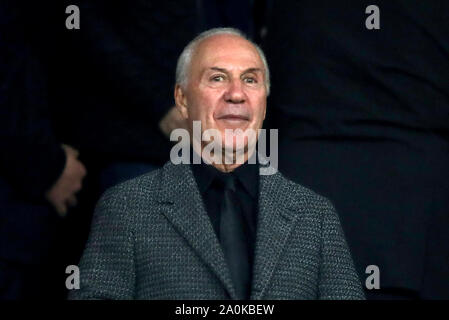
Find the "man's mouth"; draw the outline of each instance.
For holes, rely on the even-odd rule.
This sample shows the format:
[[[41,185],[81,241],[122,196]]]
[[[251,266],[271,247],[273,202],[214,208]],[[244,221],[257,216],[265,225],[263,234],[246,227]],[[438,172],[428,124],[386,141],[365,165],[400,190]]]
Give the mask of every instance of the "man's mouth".
[[[244,115],[239,115],[229,114],[227,115],[223,115],[218,117],[217,119],[220,120],[239,121],[248,121],[249,119],[249,117]]]
[[[246,127],[249,121],[249,117],[244,115],[227,114],[217,117],[216,121],[217,121],[222,124],[223,128],[234,129]]]

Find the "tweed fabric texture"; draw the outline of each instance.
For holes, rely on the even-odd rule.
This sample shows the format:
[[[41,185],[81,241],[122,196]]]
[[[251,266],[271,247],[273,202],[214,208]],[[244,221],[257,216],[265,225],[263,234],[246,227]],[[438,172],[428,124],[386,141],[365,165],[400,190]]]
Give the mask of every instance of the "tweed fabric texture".
[[[174,165],[168,162],[163,168],[128,181],[110,189],[104,194],[97,205],[88,242],[80,263],[80,289],[70,292],[69,299],[236,299],[235,292],[222,250],[206,212],[195,180],[189,165]],[[364,295],[336,212],[329,201],[310,190],[288,180],[279,173],[271,175],[260,175],[259,207],[251,299],[363,299]]]

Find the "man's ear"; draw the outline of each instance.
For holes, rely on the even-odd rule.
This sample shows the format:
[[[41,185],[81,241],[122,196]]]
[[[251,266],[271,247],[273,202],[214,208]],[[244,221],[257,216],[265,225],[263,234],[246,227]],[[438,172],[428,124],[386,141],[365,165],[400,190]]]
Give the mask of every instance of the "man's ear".
[[[182,87],[178,84],[176,84],[174,94],[176,106],[180,112],[184,119],[188,119],[187,100],[185,93]]]

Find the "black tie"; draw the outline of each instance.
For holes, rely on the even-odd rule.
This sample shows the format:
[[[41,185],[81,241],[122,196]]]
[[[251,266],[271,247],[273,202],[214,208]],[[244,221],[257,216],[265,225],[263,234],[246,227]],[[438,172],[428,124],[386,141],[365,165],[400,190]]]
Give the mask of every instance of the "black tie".
[[[250,269],[248,249],[249,249],[247,237],[245,230],[245,222],[239,201],[236,196],[236,184],[235,177],[229,173],[222,176],[224,184],[224,196],[221,208],[220,221],[220,240],[236,292],[238,299],[249,299],[250,285]]]

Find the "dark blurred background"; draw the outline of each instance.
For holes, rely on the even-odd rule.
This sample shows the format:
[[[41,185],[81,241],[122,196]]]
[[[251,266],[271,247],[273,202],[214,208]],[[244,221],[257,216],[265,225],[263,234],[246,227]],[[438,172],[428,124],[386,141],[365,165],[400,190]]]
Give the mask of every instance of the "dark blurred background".
[[[375,3],[380,9],[380,30],[368,30],[365,26],[367,1],[251,0],[82,1],[48,4],[4,0],[0,5],[0,299],[65,299],[65,266],[77,263],[86,241],[95,204],[102,192],[110,186],[160,167],[168,158],[171,146],[166,128],[175,127],[173,91],[176,60],[185,45],[199,32],[215,27],[236,27],[265,49],[272,76],[272,88],[265,127],[279,129],[279,170],[288,177],[331,199],[338,211],[361,281],[365,284],[367,265],[379,265],[381,290],[366,290],[368,299],[449,299],[449,5],[447,1],[379,0]],[[66,7],[73,4],[80,8],[80,29],[66,29]]]

